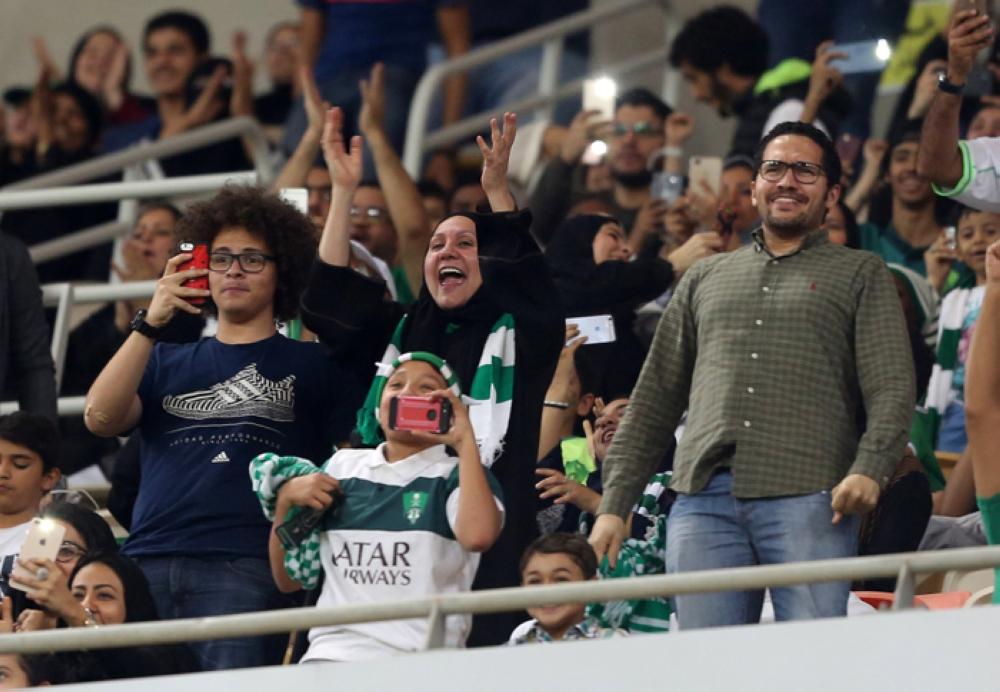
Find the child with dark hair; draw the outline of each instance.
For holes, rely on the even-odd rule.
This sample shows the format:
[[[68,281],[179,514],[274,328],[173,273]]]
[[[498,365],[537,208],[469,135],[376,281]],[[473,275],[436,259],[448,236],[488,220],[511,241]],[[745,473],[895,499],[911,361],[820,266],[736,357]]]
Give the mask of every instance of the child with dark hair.
[[[8,582],[18,554],[32,520],[38,511],[43,496],[52,489],[61,477],[58,458],[59,433],[54,423],[45,416],[24,412],[16,412],[0,418],[0,483],[5,489],[0,495],[0,586],[0,595],[7,595],[9,591]]]
[[[527,547],[520,561],[520,572],[524,586],[553,584],[597,579],[597,557],[584,535],[559,532],[540,537]],[[604,639],[628,634],[621,630],[602,627],[597,621],[585,615],[586,603],[576,603],[529,608],[528,613],[534,618],[519,625],[512,633],[508,643],[513,645],[581,639]]]

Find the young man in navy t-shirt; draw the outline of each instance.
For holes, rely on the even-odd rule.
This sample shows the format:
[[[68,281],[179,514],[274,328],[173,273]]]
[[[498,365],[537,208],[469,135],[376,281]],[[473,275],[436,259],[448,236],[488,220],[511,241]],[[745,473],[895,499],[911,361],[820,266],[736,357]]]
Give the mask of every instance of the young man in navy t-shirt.
[[[334,440],[346,439],[361,397],[350,375],[330,361],[322,345],[287,339],[276,331],[276,321],[293,318],[315,249],[310,221],[275,196],[253,188],[227,188],[210,200],[192,206],[176,227],[177,238],[209,245],[209,270],[179,269],[192,255],[180,254],[170,259],[147,311],[137,312],[129,337],[94,382],[88,394],[84,420],[91,432],[106,437],[138,428],[141,438],[141,482],[125,553],[137,560],[147,576],[162,618],[196,617],[263,610],[284,605],[269,572],[267,549],[270,526],[261,513],[248,476],[248,461],[261,452],[316,458],[328,457]],[[194,646],[206,670],[280,663],[285,636],[201,642]],[[218,335],[188,344],[157,343],[157,335],[179,311],[197,314],[214,308],[218,317]],[[187,280],[208,276],[208,290],[184,286]]]

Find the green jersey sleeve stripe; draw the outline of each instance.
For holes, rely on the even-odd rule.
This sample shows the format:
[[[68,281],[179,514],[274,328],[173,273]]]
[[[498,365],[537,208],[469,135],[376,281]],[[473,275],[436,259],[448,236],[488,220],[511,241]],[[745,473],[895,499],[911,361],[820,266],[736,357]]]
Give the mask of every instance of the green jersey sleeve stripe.
[[[936,184],[932,184],[932,188],[936,194],[946,197],[952,197],[963,193],[969,186],[972,182],[975,176],[974,164],[967,142],[963,140],[958,143],[959,149],[962,155],[962,176],[954,187],[950,189],[943,189]]]

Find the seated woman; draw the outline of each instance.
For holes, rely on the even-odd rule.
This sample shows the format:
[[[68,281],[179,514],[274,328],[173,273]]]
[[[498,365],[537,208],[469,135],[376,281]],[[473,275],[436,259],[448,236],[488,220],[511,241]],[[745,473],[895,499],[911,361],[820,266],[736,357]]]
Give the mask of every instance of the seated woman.
[[[396,354],[418,350],[439,354],[450,363],[473,401],[470,417],[482,460],[492,470],[503,491],[507,520],[495,547],[483,557],[475,589],[518,585],[517,560],[535,534],[533,482],[542,401],[560,351],[564,326],[561,308],[553,298],[555,291],[542,255],[529,232],[529,215],[523,213],[459,214],[446,217],[434,230],[424,262],[424,283],[417,301],[405,311],[399,304],[385,300],[384,284],[349,270],[350,201],[361,178],[361,139],[355,136],[347,154],[341,132],[342,113],[336,108],[329,111],[323,146],[333,185],[329,217],[320,242],[319,257],[302,300],[304,321],[334,353],[335,357],[358,372],[365,372],[373,361],[392,362]],[[507,113],[502,136],[498,124],[492,122],[492,149],[479,139],[485,158],[482,182],[494,212],[512,212],[515,205],[506,185],[506,168],[515,130],[515,116]],[[518,622],[516,614],[478,615],[469,644],[500,644]],[[366,425],[360,431],[365,444],[380,442],[378,428]]]
[[[575,317],[610,314],[614,319],[615,341],[607,343],[588,343],[583,346],[596,371],[601,375],[595,391],[620,390],[622,382],[634,383],[645,357],[645,351],[633,329],[636,308],[663,294],[670,286],[674,276],[673,268],[669,262],[658,257],[630,259],[632,254],[623,229],[617,219],[602,215],[581,215],[568,220],[558,229],[545,249],[545,256],[569,322]]]
[[[155,111],[155,103],[150,99],[137,97],[129,91],[131,69],[129,48],[117,30],[109,25],[99,25],[85,32],[78,40],[71,53],[67,81],[85,90],[99,102],[106,115],[109,126],[138,122],[143,120]]]
[[[286,592],[315,588],[321,574],[324,578],[317,606],[375,602],[466,591],[470,589],[482,552],[489,549],[500,533],[504,511],[496,481],[482,465],[466,406],[461,402],[458,383],[448,364],[430,353],[416,352],[402,355],[386,367],[376,390],[377,409],[364,411],[382,430],[387,440],[374,449],[347,449],[336,452],[320,469],[303,459],[262,454],[250,462],[254,488],[276,530],[291,517],[291,508],[326,511],[318,526],[297,546],[287,552],[276,531],[272,531],[269,546],[272,573],[279,588]],[[405,620],[314,628],[309,633],[310,646],[302,660],[356,661],[420,650],[429,632],[426,619]],[[452,416],[449,431],[439,434],[392,427],[392,406],[405,396],[451,404]],[[446,622],[445,645],[463,647],[472,621],[469,616],[450,616]]]

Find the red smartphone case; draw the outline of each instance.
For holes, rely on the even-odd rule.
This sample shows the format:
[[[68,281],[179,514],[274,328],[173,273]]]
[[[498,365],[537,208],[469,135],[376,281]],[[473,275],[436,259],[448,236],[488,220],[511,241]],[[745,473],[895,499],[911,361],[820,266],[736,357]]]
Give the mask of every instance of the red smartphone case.
[[[179,247],[181,253],[189,253],[193,255],[192,259],[180,265],[179,271],[184,271],[190,269],[209,269],[209,254],[207,244],[201,243],[182,242]],[[209,290],[209,280],[207,275],[185,281],[182,285],[187,288]],[[206,299],[202,297],[194,297],[186,299],[191,303],[199,305],[204,303]]]
[[[424,397],[398,396],[390,400],[389,425],[392,430],[428,431],[440,434],[446,432],[451,426],[451,404],[446,400],[434,400]]]

